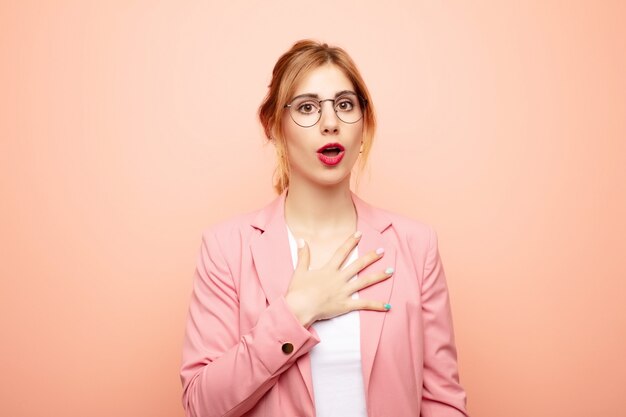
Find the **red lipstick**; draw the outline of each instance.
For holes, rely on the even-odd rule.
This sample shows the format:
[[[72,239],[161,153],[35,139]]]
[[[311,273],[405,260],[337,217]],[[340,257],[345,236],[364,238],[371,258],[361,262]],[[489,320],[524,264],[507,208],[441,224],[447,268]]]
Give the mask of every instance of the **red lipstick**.
[[[328,143],[317,150],[317,155],[321,162],[328,166],[333,166],[339,164],[345,154],[345,149],[341,144],[337,143]]]

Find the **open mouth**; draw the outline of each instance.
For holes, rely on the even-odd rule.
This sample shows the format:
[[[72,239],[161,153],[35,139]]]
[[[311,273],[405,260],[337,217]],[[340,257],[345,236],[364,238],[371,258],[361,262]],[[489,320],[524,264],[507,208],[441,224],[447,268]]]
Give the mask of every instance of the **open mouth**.
[[[332,157],[336,156],[343,150],[338,147],[329,147],[322,150],[321,153],[327,156]]]
[[[317,152],[323,154],[327,156],[336,156],[340,153],[346,149],[339,143],[328,143],[318,149]]]
[[[341,144],[337,143],[328,143],[322,147],[317,150],[318,157],[322,163],[328,166],[333,166],[339,164],[343,158],[345,154],[345,148]]]

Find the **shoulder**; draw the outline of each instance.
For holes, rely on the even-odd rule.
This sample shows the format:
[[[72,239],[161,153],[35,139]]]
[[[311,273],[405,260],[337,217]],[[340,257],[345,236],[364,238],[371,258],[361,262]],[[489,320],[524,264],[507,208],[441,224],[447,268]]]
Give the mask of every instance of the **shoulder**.
[[[211,225],[203,229],[203,241],[211,240],[215,245],[220,247],[226,252],[238,254],[242,254],[244,249],[252,244],[254,240],[268,229],[280,223],[283,210],[284,193],[283,193],[259,208],[238,214],[216,221]]]
[[[384,230],[379,229],[387,241],[399,248],[408,256],[416,257],[424,260],[437,251],[438,243],[437,233],[432,225],[420,219],[404,214],[384,208],[365,203],[366,209],[362,210],[376,223],[380,226],[384,227]]]
[[[390,225],[388,229],[390,229],[400,238],[408,241],[428,244],[434,239],[436,239],[436,231],[432,225],[420,219],[394,211],[368,204],[370,211],[378,216],[386,218]]]
[[[251,235],[256,230],[252,226],[253,221],[259,210],[256,210],[230,216],[226,218],[218,220],[212,224],[205,227],[202,231],[202,237],[204,241],[213,240],[220,243],[220,246],[232,247],[232,245],[245,239]]]
[[[433,229],[432,225],[419,219],[395,212],[387,211],[388,215],[392,221],[394,227],[405,232],[407,235],[417,237],[428,237]]]

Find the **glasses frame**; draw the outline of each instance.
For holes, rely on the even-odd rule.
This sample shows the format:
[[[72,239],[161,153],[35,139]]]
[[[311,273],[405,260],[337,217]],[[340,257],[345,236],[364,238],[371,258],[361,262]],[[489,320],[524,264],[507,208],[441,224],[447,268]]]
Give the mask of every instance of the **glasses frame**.
[[[333,105],[333,109],[338,119],[342,122],[348,124],[353,124],[363,119],[365,113],[365,109],[367,104],[367,100],[355,92],[347,92],[334,99],[328,99],[318,100],[311,98],[312,101],[318,102],[319,106],[318,114],[317,119],[314,124],[308,125],[302,125],[295,120],[292,113],[292,106],[294,101],[299,98],[299,96],[292,99],[290,103],[285,105],[283,108],[285,109],[289,109],[289,113],[292,120],[299,126],[305,128],[309,128],[315,126],[321,119],[322,110],[323,108],[322,103],[327,101],[331,101]],[[338,111],[335,107],[335,101],[339,99],[343,98],[347,95],[354,95],[358,98],[361,109],[361,117],[353,122],[347,122],[342,119],[339,115]]]

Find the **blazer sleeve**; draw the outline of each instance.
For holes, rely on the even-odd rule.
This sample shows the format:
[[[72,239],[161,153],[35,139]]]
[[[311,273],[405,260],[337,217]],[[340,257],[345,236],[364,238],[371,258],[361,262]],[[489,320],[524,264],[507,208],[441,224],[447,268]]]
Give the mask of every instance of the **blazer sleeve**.
[[[446,279],[442,262],[439,254],[437,234],[433,228],[429,226],[430,232],[429,246],[424,269],[422,288],[422,308],[424,328],[424,366],[421,417],[468,417],[466,409],[466,393],[460,384],[457,363],[457,354],[454,338],[452,318]]]
[[[255,406],[259,400],[276,382],[280,374],[294,364],[297,358],[308,352],[320,340],[301,325],[282,297],[273,302],[261,314],[254,328],[247,334],[239,335],[239,301],[233,278],[214,232],[208,231],[204,233],[193,282],[193,287],[183,344],[182,361],[180,374],[183,387],[182,403],[187,417],[241,416]],[[293,344],[293,352],[283,353],[282,345],[287,342]]]

